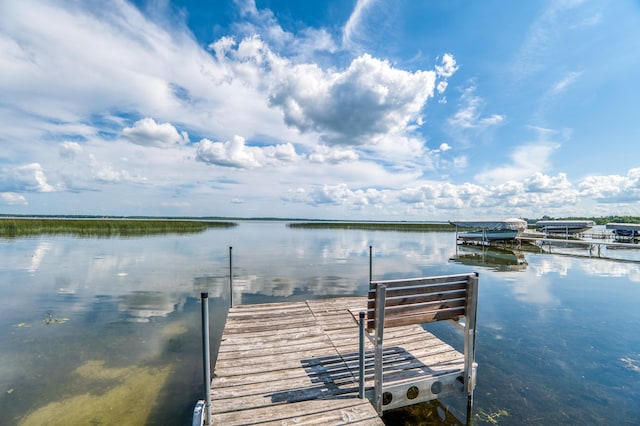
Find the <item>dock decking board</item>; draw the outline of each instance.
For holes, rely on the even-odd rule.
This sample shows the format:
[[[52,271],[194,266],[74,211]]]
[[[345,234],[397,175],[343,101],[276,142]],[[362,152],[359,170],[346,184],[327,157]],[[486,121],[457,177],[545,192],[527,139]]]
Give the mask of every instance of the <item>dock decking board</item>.
[[[264,424],[338,424],[383,425],[370,401],[358,399],[358,327],[352,313],[366,309],[366,297],[348,297],[301,302],[235,306],[229,310],[222,338],[211,387],[213,424],[237,425]],[[389,329],[385,334],[384,382],[402,382],[429,375],[437,375],[463,366],[463,355],[417,325]],[[373,347],[367,340],[365,386],[368,390],[373,387]]]

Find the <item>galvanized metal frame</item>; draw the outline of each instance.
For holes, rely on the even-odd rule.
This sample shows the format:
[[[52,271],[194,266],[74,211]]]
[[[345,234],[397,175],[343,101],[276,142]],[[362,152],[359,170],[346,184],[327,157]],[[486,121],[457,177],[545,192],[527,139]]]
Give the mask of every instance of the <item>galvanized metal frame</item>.
[[[204,407],[204,424],[209,425],[211,424],[211,381],[210,358],[209,326],[208,293],[209,292],[201,292],[201,312],[202,334],[203,358],[203,373],[204,377],[203,384],[203,389],[205,398]]]
[[[385,318],[386,286],[381,282],[376,282],[375,299],[374,333],[374,386],[372,398],[372,403],[380,415],[387,410],[434,399],[456,393],[465,392],[467,396],[467,424],[471,423],[472,419],[473,397],[476,381],[477,364],[475,360],[476,328],[477,299],[478,291],[478,273],[467,275],[464,333],[464,372],[449,373],[414,382],[383,387],[383,342]],[[364,352],[364,336],[371,338],[364,330],[365,316],[364,312],[360,312],[359,382],[360,398],[364,398],[364,381],[365,377]],[[394,397],[390,403],[383,405],[384,392],[390,392],[395,395],[403,395],[398,398]],[[417,393],[415,398],[410,398],[409,393],[410,389]]]
[[[383,344],[385,303],[386,297],[386,285],[378,285],[376,293],[375,304],[376,313],[375,320],[375,343],[374,366],[374,406],[380,415],[383,411]]]
[[[460,372],[454,372],[400,384],[390,386],[386,384],[383,388],[383,394],[388,392],[394,396],[388,404],[383,405],[383,411],[399,408],[452,395],[459,394],[464,391],[464,375]],[[409,397],[412,390],[415,396]]]
[[[365,326],[365,312],[359,312],[359,398],[364,399],[365,397],[365,359],[364,348]]]

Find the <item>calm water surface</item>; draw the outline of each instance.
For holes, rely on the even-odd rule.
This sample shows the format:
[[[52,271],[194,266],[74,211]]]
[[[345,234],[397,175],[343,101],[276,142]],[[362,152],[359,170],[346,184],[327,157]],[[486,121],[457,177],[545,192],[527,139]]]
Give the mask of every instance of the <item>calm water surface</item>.
[[[640,264],[539,253],[490,252],[456,247],[452,233],[411,233],[346,230],[292,230],[280,222],[242,222],[234,229],[213,229],[198,235],[106,239],[59,236],[0,240],[0,424],[189,424],[192,406],[201,393],[199,292],[208,290],[210,297],[212,344],[215,353],[225,319],[228,300],[229,246],[233,246],[234,303],[258,303],[365,294],[367,288],[370,244],[374,247],[374,279],[479,271],[480,283],[477,342],[478,382],[474,398],[477,424],[531,425],[640,424]],[[409,412],[386,416],[387,423],[428,422],[428,409],[419,406]],[[461,342],[459,332],[437,324],[432,330],[456,346]],[[464,399],[445,401],[456,409]]]

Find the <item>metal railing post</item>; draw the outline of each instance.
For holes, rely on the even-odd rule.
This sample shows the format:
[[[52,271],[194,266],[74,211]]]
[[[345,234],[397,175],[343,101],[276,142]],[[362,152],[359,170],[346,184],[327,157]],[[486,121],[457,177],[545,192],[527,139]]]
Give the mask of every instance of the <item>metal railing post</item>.
[[[467,297],[466,308],[464,349],[465,355],[465,388],[467,395],[467,426],[471,426],[473,422],[473,405],[474,391],[476,383],[477,365],[475,361],[476,339],[476,322],[478,295],[478,289],[479,273],[475,273],[467,278]]]
[[[208,292],[201,292],[201,299],[202,321],[202,336],[203,356],[204,386],[203,388],[205,396],[205,424],[210,425],[211,423],[211,383],[210,360],[209,329]]]
[[[365,394],[365,339],[365,313],[361,311],[359,314],[359,397],[364,400]]]
[[[232,246],[230,246],[229,249],[229,287],[230,285],[229,292],[229,301],[230,307],[233,307],[233,282],[232,261]]]

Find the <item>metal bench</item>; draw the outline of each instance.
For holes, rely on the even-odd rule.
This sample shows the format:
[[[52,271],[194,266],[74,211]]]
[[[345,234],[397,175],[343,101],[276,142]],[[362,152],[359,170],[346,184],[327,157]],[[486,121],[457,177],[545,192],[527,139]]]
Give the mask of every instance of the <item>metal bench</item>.
[[[475,340],[478,282],[478,273],[380,281],[370,281],[367,311],[359,313],[360,331],[359,376],[360,397],[365,398],[365,361],[364,336],[368,337],[374,347],[374,386],[371,401],[380,415],[387,410],[431,400],[455,393],[467,392],[467,423],[471,418],[476,375],[475,350]],[[383,360],[384,349],[384,329],[445,320],[450,321],[464,329],[464,362],[443,370],[429,369],[428,365],[424,366],[419,375],[403,380],[383,381],[383,364],[388,364],[387,368],[392,366],[391,362]],[[459,323],[464,318],[464,324]]]

